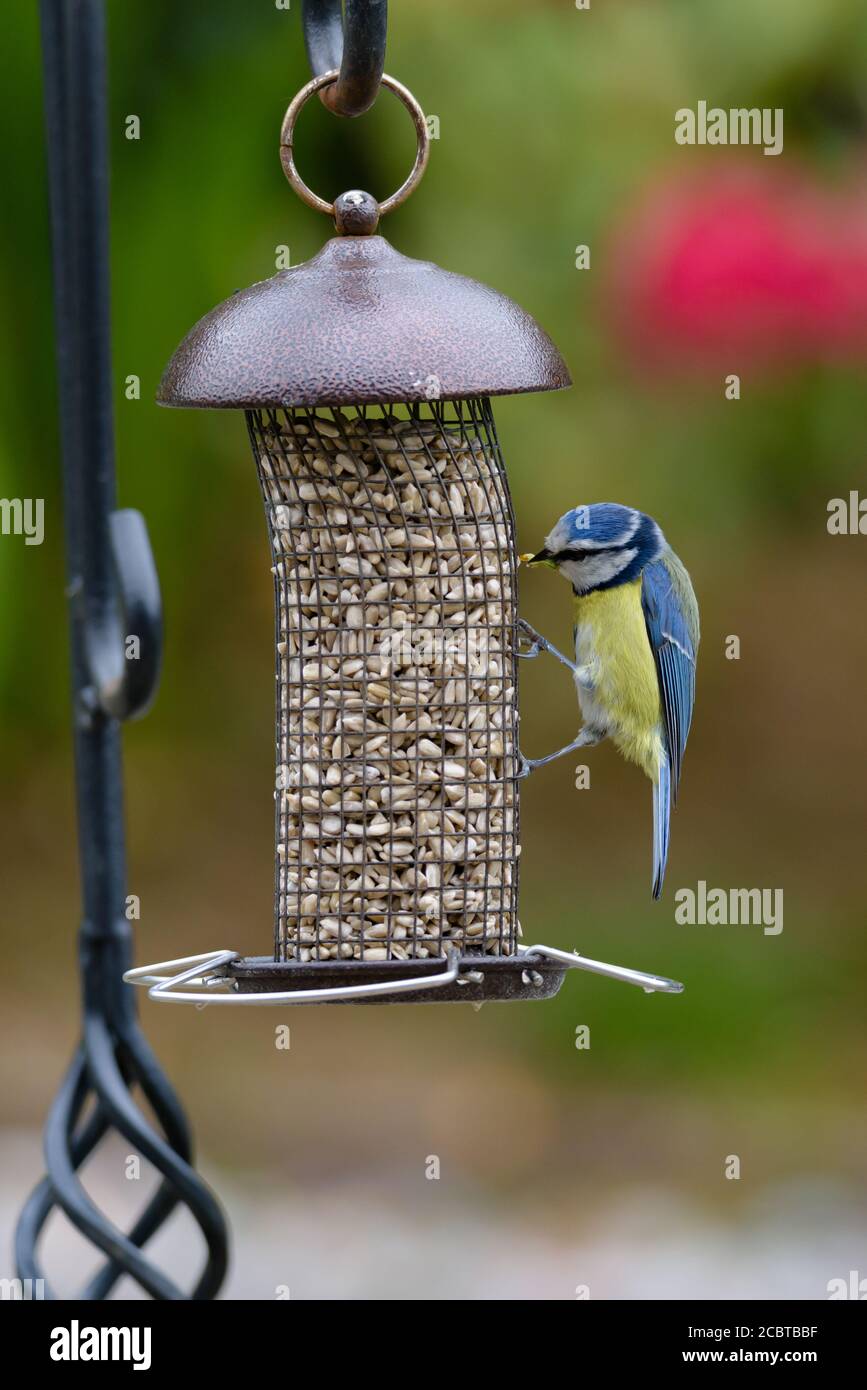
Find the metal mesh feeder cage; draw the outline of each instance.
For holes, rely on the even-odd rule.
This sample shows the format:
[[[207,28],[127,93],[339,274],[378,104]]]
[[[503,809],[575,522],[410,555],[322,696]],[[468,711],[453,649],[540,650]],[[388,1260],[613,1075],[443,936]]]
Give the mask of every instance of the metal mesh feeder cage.
[[[278,675],[276,960],[407,961],[441,957],[449,946],[513,958],[517,945],[517,863],[515,589],[511,513],[486,400],[437,404],[250,413],[250,424],[268,516],[276,582]]]
[[[672,989],[673,983],[545,947],[523,948],[518,917],[519,833],[518,667],[520,652],[514,517],[489,399],[498,395],[559,389],[571,384],[567,368],[547,334],[514,302],[482,284],[400,254],[376,232],[379,217],[409,193],[428,158],[425,118],[407,89],[383,76],[413,115],[419,141],[415,168],[403,188],[383,205],[355,190],[326,205],[301,182],[294,164],[292,133],[303,101],[335,79],[333,72],[308,84],[287,111],[282,144],[284,168],[302,198],[334,216],[338,234],[310,261],[233,295],[196,325],[171,359],[157,397],[164,405],[244,410],[266,512],[275,590],[276,637],[275,926],[273,955],[251,958],[224,951],[129,972],[157,998],[259,1003],[519,1000],[551,997],[572,965],[654,989]]]

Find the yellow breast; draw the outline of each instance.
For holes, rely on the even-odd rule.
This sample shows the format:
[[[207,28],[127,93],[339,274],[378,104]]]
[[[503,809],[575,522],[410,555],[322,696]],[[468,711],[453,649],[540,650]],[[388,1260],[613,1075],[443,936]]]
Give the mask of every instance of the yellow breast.
[[[655,781],[661,746],[661,725],[662,713],[657,672],[646,629],[641,603],[641,580],[575,598],[576,654],[579,665],[591,667],[595,687],[589,695],[578,690],[584,716],[589,723],[605,718],[612,739],[625,757],[635,762]]]

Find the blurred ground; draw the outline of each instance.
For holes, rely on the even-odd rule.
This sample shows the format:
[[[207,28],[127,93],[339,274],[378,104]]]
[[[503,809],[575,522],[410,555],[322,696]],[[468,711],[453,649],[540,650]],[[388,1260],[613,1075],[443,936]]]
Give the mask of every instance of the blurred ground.
[[[382,1172],[380,1181],[359,1184],[354,1173],[299,1189],[275,1172],[249,1174],[245,1181],[214,1170],[204,1156],[204,1168],[221,1193],[234,1225],[232,1265],[222,1297],[228,1300],[464,1300],[681,1299],[818,1300],[827,1298],[827,1283],[863,1266],[867,1212],[855,1188],[807,1178],[761,1192],[727,1219],[667,1187],[632,1183],[618,1192],[602,1191],[590,1202],[580,1200],[576,1187],[554,1194],[546,1180],[516,1192],[504,1208],[493,1205],[484,1189],[446,1180],[426,1181],[418,1165],[412,1179]],[[38,1144],[36,1136],[19,1132],[5,1135],[0,1154],[0,1238],[16,1210],[22,1188],[31,1176]],[[178,1216],[149,1249],[174,1278],[192,1283],[199,1267],[201,1241],[189,1218]],[[49,1227],[46,1244],[57,1292],[73,1291],[93,1263],[91,1250],[58,1220]],[[122,1153],[112,1144],[88,1172],[88,1187],[105,1211],[129,1211],[129,1183],[120,1178]],[[113,1296],[124,1299],[143,1297],[131,1281],[122,1282]]]

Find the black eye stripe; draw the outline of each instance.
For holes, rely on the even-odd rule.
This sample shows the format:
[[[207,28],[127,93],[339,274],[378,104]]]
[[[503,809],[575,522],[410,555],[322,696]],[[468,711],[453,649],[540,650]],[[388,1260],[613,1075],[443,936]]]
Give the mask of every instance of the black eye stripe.
[[[570,548],[560,551],[556,557],[558,560],[580,560],[603,555],[617,553],[617,547],[606,547],[580,550],[574,548]]]

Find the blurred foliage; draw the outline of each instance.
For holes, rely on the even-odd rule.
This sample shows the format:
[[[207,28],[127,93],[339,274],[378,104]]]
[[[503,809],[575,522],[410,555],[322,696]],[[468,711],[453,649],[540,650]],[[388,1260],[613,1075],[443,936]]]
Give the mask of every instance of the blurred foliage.
[[[648,187],[732,153],[677,149],[672,112],[696,102],[784,107],[787,161],[830,188],[864,165],[867,8],[851,0],[623,0],[579,12],[566,0],[394,0],[387,66],[442,123],[423,188],[383,228],[400,250],[490,282],[533,311],[562,348],[576,382],[571,392],[503,401],[496,411],[519,519],[520,548],[532,548],[560,511],[580,501],[619,499],[653,513],[693,572],[703,607],[704,635],[696,725],[674,828],[670,882],[785,886],[787,923],[779,939],[752,928],[675,927],[672,901],[649,903],[650,805],[645,784],[607,748],[594,749],[592,814],[562,766],[531,782],[524,795],[524,933],[688,980],[683,1000],[646,999],[621,986],[570,978],[556,1003],[473,1015],[453,1024],[458,1051],[508,1049],[532,1057],[540,1085],[694,1090],[711,1107],[713,1090],[853,1097],[863,1075],[864,892],[864,540],[827,537],[825,502],[864,482],[864,364],[820,361],[750,375],[736,404],[723,399],[722,373],[662,373],[631,359],[611,321],[605,289],[615,238],[630,234],[632,212]],[[147,515],[163,583],[168,635],[163,690],[151,716],[127,735],[134,884],[147,906],[140,950],[147,959],[228,943],[259,952],[270,947],[272,650],[271,589],[259,498],[241,418],[159,410],[152,401],[165,362],[189,326],[233,289],[273,274],[277,246],[288,243],[294,264],[314,254],[330,229],[287,190],[276,150],[282,111],[307,76],[296,4],[288,14],[265,0],[154,0],[134,6],[114,0],[110,7],[114,329],[119,498]],[[19,3],[4,14],[9,62],[1,92],[7,205],[0,236],[4,347],[0,405],[2,494],[45,496],[47,536],[41,549],[0,541],[0,711],[4,729],[3,820],[7,988],[24,1028],[45,953],[70,968],[74,894],[58,441],[36,6]],[[385,195],[413,157],[409,125],[388,95],[361,121],[341,123],[312,102],[300,122],[299,163],[312,185],[329,196],[355,185]],[[155,1022],[180,1079],[194,1089],[218,1056],[231,1086],[256,1067],[252,1023]],[[410,1080],[414,1048],[444,1047],[439,1014],[405,1009],[298,1021],[303,1038],[338,1037],[357,1054],[399,1018]],[[536,662],[523,683],[524,737],[531,752],[574,728],[574,694],[567,679]],[[568,642],[569,596],[548,574],[525,579],[524,610],[559,642]],[[71,1034],[74,999],[62,979],[52,985],[57,1047]],[[597,1042],[585,1061],[571,1044],[576,1022],[590,1022]],[[188,1033],[207,1026],[211,1055],[194,1070]],[[261,1091],[239,1098],[254,1147]],[[52,1044],[39,1076],[46,1095],[59,1064]],[[741,662],[723,659],[727,633],[742,636]],[[573,268],[578,243],[592,246],[592,270]],[[123,138],[127,114],[141,117],[141,140]],[[215,1111],[208,1142],[232,1144]],[[127,375],[141,376],[141,401],[124,398]],[[775,161],[745,153],[770,178]]]

